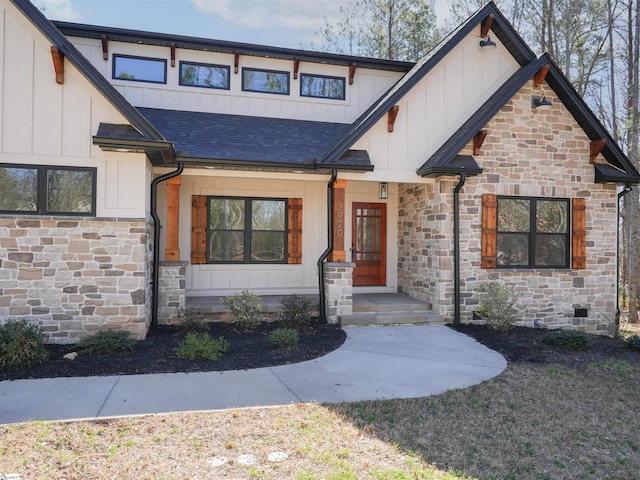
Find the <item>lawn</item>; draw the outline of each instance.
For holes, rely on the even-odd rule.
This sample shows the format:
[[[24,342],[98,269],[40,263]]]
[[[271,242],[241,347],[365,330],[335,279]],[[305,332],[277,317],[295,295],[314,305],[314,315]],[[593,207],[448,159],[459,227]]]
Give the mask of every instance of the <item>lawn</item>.
[[[85,479],[120,478],[176,479],[195,478],[330,480],[369,479],[452,479],[457,478],[508,479],[640,479],[640,363],[613,358],[582,364],[511,362],[506,371],[496,378],[473,387],[427,398],[326,405],[305,405],[151,416],[94,422],[0,425],[0,474],[19,474],[21,478]]]

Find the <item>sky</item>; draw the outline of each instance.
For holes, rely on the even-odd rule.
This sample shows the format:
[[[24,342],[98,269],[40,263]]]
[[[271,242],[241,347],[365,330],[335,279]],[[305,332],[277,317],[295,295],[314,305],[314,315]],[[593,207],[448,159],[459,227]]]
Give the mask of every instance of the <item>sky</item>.
[[[331,24],[340,18],[340,7],[348,5],[348,0],[31,0],[49,19],[173,34],[292,48],[301,48],[322,44],[316,33],[324,24],[325,15]],[[440,20],[448,14],[447,1],[436,0],[436,11]]]

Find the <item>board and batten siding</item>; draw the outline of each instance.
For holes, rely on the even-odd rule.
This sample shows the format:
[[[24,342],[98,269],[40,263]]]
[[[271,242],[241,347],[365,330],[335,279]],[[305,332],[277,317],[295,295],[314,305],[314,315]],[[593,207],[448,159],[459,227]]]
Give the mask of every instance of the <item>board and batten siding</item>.
[[[416,170],[481,107],[500,86],[517,71],[519,65],[503,45],[496,38],[497,48],[485,50],[479,47],[479,26],[450,51],[447,56],[429,72],[398,102],[399,109],[392,134],[387,132],[387,115],[383,116],[352,148],[368,151],[375,168],[374,172],[365,174],[364,178],[382,181],[417,182]]]
[[[101,122],[124,124],[128,122],[102,96],[68,60],[64,64],[64,85],[57,84],[50,50],[51,44],[39,31],[6,0],[0,2],[1,25],[0,44],[0,68],[5,72],[0,78],[0,163],[92,167],[97,168],[96,203],[96,217],[148,218],[148,189],[150,174],[146,158],[143,154],[107,154],[92,144],[92,138]]]
[[[230,54],[198,51],[178,48],[176,52],[175,68],[170,65],[170,48],[110,41],[108,61],[104,59],[100,40],[72,37],[68,38],[116,88],[132,104],[141,107],[278,118],[345,123],[351,123],[378,98],[403,76],[401,72],[357,68],[353,84],[349,85],[349,67],[306,62],[300,62],[299,73],[345,77],[345,100],[300,97],[300,77],[293,79],[293,61],[240,55],[238,74],[234,74],[234,56]],[[167,84],[158,84],[112,79],[112,64],[113,54],[140,56],[167,60]],[[180,61],[230,66],[230,90],[199,88],[179,85],[179,67]],[[243,67],[290,72],[290,95],[283,95],[242,91],[241,84]]]

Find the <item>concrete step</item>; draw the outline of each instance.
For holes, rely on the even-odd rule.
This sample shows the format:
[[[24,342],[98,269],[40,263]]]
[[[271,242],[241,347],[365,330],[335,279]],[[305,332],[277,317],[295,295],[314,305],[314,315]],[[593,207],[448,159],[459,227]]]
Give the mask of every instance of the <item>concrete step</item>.
[[[444,319],[441,315],[428,311],[415,312],[407,311],[393,312],[370,312],[356,313],[349,315],[339,316],[338,321],[341,326],[364,326],[387,325],[410,325],[433,324],[445,324]]]
[[[401,313],[431,313],[431,308],[425,303],[419,302],[421,303],[414,303],[400,304],[396,303],[392,304],[353,304],[353,313],[392,313],[396,312]]]

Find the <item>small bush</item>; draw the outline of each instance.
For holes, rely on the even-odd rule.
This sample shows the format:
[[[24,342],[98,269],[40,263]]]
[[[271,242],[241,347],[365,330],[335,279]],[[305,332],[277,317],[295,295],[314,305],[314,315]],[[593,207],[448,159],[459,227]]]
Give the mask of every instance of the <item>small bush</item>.
[[[127,331],[113,330],[100,330],[95,333],[85,337],[78,342],[77,347],[81,354],[91,356],[107,355],[121,353],[133,350],[136,341],[132,339]]]
[[[636,334],[630,336],[625,339],[625,343],[627,347],[628,348],[636,351],[640,351],[640,335]]]
[[[268,339],[270,345],[275,348],[286,348],[293,347],[297,345],[299,341],[299,334],[297,330],[292,328],[277,328],[269,334]]]
[[[9,320],[4,325],[0,325],[0,371],[31,367],[44,361],[48,355],[44,345],[45,341],[45,337],[41,329],[38,325],[31,324],[24,320]]]
[[[178,311],[178,317],[180,320],[180,328],[187,332],[204,333],[208,331],[209,327],[205,320],[205,316],[203,312],[193,307],[186,307],[188,308],[183,308]]]
[[[280,319],[284,327],[295,329],[301,332],[309,329],[311,322],[311,310],[313,302],[310,298],[294,295],[292,296],[284,297],[280,303],[281,308]]]
[[[234,317],[234,323],[237,329],[243,332],[250,332],[254,331],[260,326],[262,309],[260,297],[246,290],[238,294],[231,296],[222,298],[222,301],[225,306],[227,311]]]
[[[482,294],[479,303],[479,307],[476,312],[487,324],[491,329],[499,331],[506,331],[512,328],[517,319],[516,316],[517,311],[516,306],[518,299],[517,295],[512,287],[496,282],[485,282],[480,285],[479,291]]]
[[[181,358],[194,359],[199,358],[211,360],[219,360],[228,349],[228,342],[223,336],[216,339],[212,338],[209,334],[201,334],[189,333],[177,348],[176,355]]]
[[[546,333],[542,340],[545,343],[561,347],[570,350],[581,351],[590,349],[593,345],[591,340],[584,332],[569,330],[556,330]]]

